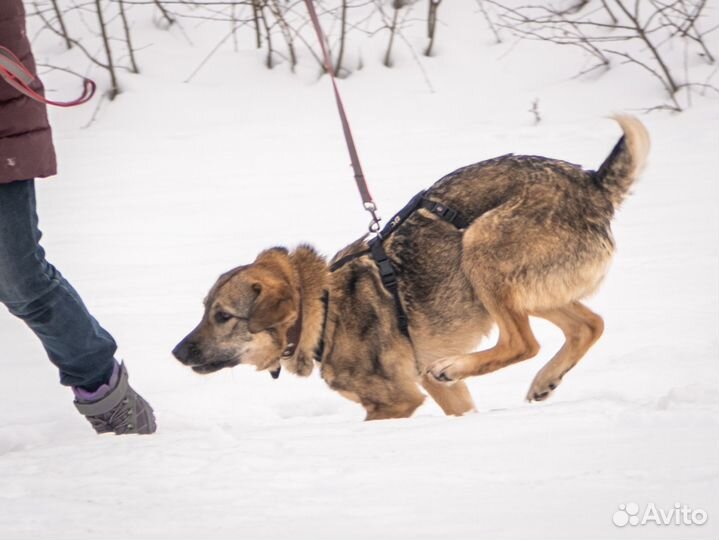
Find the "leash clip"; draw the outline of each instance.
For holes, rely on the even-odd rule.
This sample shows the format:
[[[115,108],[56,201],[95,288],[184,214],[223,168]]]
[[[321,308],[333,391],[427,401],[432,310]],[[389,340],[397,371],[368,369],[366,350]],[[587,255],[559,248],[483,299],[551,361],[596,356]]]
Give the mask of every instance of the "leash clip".
[[[372,220],[369,225],[369,233],[375,234],[379,232],[381,228],[380,224],[381,220],[377,213],[377,208],[373,200],[368,202],[364,202],[364,206],[365,210],[369,212],[372,216]]]

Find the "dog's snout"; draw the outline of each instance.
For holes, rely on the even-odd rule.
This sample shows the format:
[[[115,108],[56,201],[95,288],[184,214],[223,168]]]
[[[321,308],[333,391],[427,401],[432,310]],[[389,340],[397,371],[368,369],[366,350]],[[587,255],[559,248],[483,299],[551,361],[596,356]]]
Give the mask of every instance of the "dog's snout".
[[[173,356],[186,365],[191,365],[199,360],[200,356],[200,349],[197,342],[186,339],[179,343],[172,351]]]

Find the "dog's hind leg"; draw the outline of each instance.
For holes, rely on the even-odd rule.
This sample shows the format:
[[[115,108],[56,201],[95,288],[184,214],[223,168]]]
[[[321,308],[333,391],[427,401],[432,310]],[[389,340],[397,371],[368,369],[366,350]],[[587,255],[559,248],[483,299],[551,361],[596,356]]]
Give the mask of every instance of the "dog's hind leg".
[[[526,221],[518,210],[522,202],[512,201],[481,216],[466,231],[463,238],[462,269],[477,297],[482,303],[493,321],[498,325],[499,335],[496,345],[490,349],[473,353],[446,357],[432,364],[428,373],[440,382],[451,383],[466,377],[489,373],[535,356],[540,348],[530,328],[527,308],[529,302],[527,291],[535,287],[537,279],[529,269],[538,268],[546,250],[545,231],[525,226]]]
[[[473,353],[447,357],[436,362],[429,368],[429,375],[435,378],[439,382],[452,384],[461,379],[471,376],[486,374],[518,362],[534,357],[539,352],[539,346],[533,334],[529,325],[528,315],[500,304],[495,304],[494,309],[485,302],[485,306],[499,327],[499,337],[496,345],[490,349]]]
[[[476,410],[473,400],[465,383],[460,381],[450,386],[437,382],[431,375],[428,374],[423,376],[421,383],[423,387],[427,392],[442,409],[446,415],[460,416],[468,412],[471,412]]]
[[[603,332],[604,324],[602,318],[577,301],[564,307],[552,310],[535,312],[532,315],[548,320],[560,328],[565,336],[565,343],[553,358],[538,372],[533,381],[527,396],[527,401],[540,401],[546,399],[559,384],[563,376],[576,365],[589,349],[599,338]]]

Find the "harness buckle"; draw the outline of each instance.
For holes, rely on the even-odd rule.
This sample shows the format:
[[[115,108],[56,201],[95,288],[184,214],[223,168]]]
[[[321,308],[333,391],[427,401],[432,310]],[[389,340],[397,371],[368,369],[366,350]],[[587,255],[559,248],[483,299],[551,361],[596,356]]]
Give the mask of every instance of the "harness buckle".
[[[446,221],[453,223],[454,219],[457,217],[458,213],[457,211],[453,209],[438,203],[436,203],[432,211],[441,218]]]
[[[377,260],[376,262],[380,271],[380,275],[382,280],[385,285],[397,283],[396,282],[394,269],[391,263],[387,258],[382,260]]]

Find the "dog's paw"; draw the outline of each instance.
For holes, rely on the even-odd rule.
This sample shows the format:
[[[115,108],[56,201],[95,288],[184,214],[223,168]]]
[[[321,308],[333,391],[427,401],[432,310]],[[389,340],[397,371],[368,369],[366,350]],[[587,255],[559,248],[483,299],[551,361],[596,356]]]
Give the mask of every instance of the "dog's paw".
[[[526,397],[527,401],[531,402],[534,401],[543,401],[547,399],[559,385],[562,379],[558,377],[544,377],[539,374],[533,382]]]
[[[463,358],[459,356],[453,356],[451,357],[444,358],[433,363],[428,370],[428,374],[438,382],[445,384],[450,385],[462,379],[465,375],[464,371]]]

